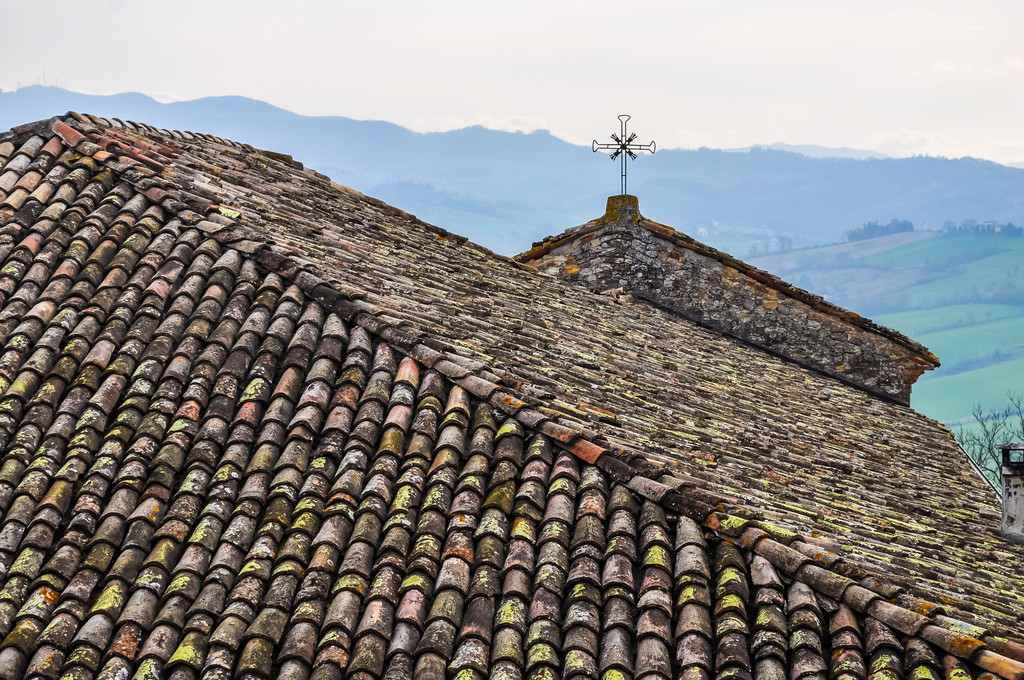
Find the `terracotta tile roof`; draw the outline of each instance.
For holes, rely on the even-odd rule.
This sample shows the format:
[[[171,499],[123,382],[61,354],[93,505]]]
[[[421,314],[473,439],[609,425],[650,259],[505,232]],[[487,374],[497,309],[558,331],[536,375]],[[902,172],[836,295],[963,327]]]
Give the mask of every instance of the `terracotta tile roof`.
[[[226,140],[68,114],[0,137],[0,677],[639,678],[1024,678],[1022,549],[1000,541],[996,500],[941,426],[913,412],[813,374],[641,303],[618,304],[517,265],[293,163]]]

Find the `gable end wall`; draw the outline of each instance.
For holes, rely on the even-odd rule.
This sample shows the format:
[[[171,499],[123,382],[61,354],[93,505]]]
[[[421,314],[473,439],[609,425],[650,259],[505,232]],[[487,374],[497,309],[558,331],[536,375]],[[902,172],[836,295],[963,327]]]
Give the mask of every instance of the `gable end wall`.
[[[908,405],[912,384],[930,365],[912,350],[884,336],[874,333],[791,297],[718,260],[665,240],[645,228],[619,221],[558,245],[532,264],[549,273],[591,289],[601,291],[621,288],[692,320],[855,385],[870,392]]]

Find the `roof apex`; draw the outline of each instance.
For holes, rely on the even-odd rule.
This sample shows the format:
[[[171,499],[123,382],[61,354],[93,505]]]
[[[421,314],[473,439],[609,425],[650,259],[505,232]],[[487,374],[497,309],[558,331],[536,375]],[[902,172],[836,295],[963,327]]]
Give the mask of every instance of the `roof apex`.
[[[604,221],[614,221],[616,222],[625,220],[636,223],[643,218],[639,210],[639,206],[638,197],[626,194],[621,194],[608,197],[605,215],[599,220]]]

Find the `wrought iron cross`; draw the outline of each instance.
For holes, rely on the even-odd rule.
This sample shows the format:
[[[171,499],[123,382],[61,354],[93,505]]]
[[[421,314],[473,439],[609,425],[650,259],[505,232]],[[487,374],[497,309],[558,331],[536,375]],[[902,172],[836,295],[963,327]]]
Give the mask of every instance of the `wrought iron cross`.
[[[636,159],[638,151],[648,151],[653,154],[656,150],[654,140],[646,145],[632,143],[638,136],[634,133],[627,135],[627,122],[631,116],[623,114],[618,116],[620,123],[620,135],[612,134],[611,138],[616,142],[614,144],[600,143],[593,141],[593,151],[604,150],[613,150],[609,157],[613,160],[621,157],[621,192],[624,196],[627,192],[627,158]]]

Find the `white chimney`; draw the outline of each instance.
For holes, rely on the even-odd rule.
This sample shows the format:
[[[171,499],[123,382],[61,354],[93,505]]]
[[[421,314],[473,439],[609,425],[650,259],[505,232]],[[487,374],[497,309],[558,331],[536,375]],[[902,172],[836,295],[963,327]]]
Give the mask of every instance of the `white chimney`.
[[[1001,445],[1002,459],[1001,471],[1003,494],[1002,536],[1008,540],[1018,543],[1024,543],[1024,442],[1015,442]]]

